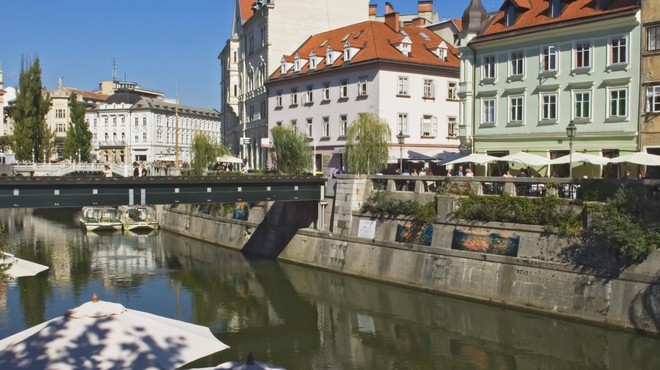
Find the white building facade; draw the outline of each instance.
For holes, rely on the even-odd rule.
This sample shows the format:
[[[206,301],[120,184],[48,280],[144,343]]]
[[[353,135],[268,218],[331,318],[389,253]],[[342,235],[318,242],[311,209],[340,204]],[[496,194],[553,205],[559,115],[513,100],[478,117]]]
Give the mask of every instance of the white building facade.
[[[439,154],[459,151],[458,129],[459,103],[457,93],[459,78],[459,61],[452,48],[445,41],[427,28],[413,26],[401,27],[397,12],[387,14],[384,22],[366,21],[314,35],[299,47],[293,55],[285,55],[280,62],[280,68],[268,80],[269,101],[268,121],[270,126],[292,126],[308,135],[315,152],[315,167],[325,171],[342,165],[347,129],[362,113],[372,113],[389,123],[391,131],[389,158],[392,164],[402,159],[425,160],[436,158]],[[405,134],[405,144],[400,146],[397,139],[399,133]]]
[[[220,144],[221,117],[217,110],[178,105],[175,101],[146,97],[131,91],[119,91],[103,102],[86,111],[86,119],[93,135],[92,144],[92,156],[105,163],[114,163],[151,162],[159,160],[172,160],[177,157],[184,164],[191,161],[191,146],[194,136],[198,133],[206,134],[216,143]]]
[[[369,0],[335,0],[331,2],[321,2],[305,0],[235,0],[232,34],[218,58],[221,62],[222,78],[221,92],[223,123],[223,144],[230,148],[233,153],[242,156],[250,168],[265,168],[267,142],[268,132],[268,97],[265,82],[269,75],[279,67],[280,57],[288,53],[313,34],[362,21],[368,20]]]

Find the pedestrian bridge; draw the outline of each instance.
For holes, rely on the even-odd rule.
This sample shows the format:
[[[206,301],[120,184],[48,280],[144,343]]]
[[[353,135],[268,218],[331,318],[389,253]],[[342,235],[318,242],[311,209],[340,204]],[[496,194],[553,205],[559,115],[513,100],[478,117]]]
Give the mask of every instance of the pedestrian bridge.
[[[239,201],[251,202],[262,201],[321,201],[324,197],[326,178],[311,176],[281,176],[237,175],[235,176],[194,176],[164,177],[150,176],[139,178],[95,177],[83,176],[79,177],[7,176],[0,177],[0,208],[45,208],[99,206],[175,204],[233,203]]]

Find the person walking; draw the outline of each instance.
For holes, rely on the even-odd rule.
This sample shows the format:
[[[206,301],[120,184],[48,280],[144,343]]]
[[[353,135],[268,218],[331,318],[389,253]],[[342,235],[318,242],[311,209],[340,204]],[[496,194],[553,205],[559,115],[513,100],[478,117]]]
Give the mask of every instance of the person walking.
[[[136,162],[133,163],[134,168],[133,171],[133,175],[134,179],[136,179],[140,177],[140,168],[138,163]]]
[[[104,177],[112,177],[112,172],[109,165],[105,164],[104,167],[103,171]]]

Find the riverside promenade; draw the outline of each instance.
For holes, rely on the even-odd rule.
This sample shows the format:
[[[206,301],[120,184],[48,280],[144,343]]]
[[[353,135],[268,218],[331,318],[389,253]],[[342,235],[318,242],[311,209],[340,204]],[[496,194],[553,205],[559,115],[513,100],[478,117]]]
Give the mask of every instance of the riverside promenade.
[[[541,226],[491,222],[485,223],[456,219],[451,216],[458,196],[450,194],[440,195],[434,188],[446,179],[429,177],[409,180],[416,183],[400,191],[396,184],[400,177],[343,175],[329,181],[327,198],[319,204],[272,202],[252,205],[248,220],[236,220],[230,215],[221,217],[205,214],[194,207],[166,209],[162,216],[162,226],[166,229],[242,251],[246,254],[262,256],[426,291],[444,294],[614,327],[639,331],[655,335],[660,334],[660,252],[656,251],[641,263],[616,272],[607,267],[613,256],[603,248],[585,249],[581,237],[571,237],[547,230]],[[359,210],[375,189],[382,189],[402,199],[436,202],[437,217],[434,223],[423,230],[415,230],[415,221],[406,216],[386,217],[363,213]],[[548,189],[566,189],[562,194],[570,200],[579,198],[581,181],[539,178],[525,179],[476,178],[456,180],[464,190],[476,193],[482,192],[488,182],[507,192],[517,192],[522,185],[526,191],[535,184],[542,184]],[[498,254],[487,248],[481,251],[463,247],[467,245],[490,245],[494,241],[506,244],[508,253]],[[640,180],[640,184],[654,190],[657,180]],[[413,231],[425,237],[411,241],[406,237]],[[545,192],[526,196],[543,196]]]

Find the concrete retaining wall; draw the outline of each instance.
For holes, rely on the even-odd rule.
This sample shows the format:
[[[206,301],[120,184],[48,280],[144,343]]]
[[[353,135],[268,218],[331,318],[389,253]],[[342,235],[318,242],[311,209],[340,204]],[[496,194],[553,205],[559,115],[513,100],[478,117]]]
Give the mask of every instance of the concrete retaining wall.
[[[211,217],[177,211],[164,213],[162,217],[163,228],[239,250],[247,245],[253,250],[262,249],[266,255],[277,255],[282,260],[409,287],[485,301],[603,324],[660,334],[660,252],[656,251],[642,264],[620,271],[613,271],[607,263],[612,260],[605,250],[580,248],[581,241],[549,233],[539,226],[496,223],[467,223],[449,219],[447,215],[453,208],[451,198],[438,198],[438,218],[434,226],[431,246],[395,242],[398,225],[411,221],[403,218],[377,220],[373,238],[358,237],[359,220],[372,218],[357,211],[370,192],[369,183],[360,178],[338,180],[334,199],[329,199],[326,216],[332,226],[327,230],[301,229],[294,233],[290,230],[312,225],[314,205],[290,203],[289,209],[276,209],[270,217],[270,207],[264,207],[263,221],[250,217],[250,222],[216,219]],[[513,257],[451,249],[453,236],[456,229],[495,233],[507,233],[519,236],[518,254]]]

